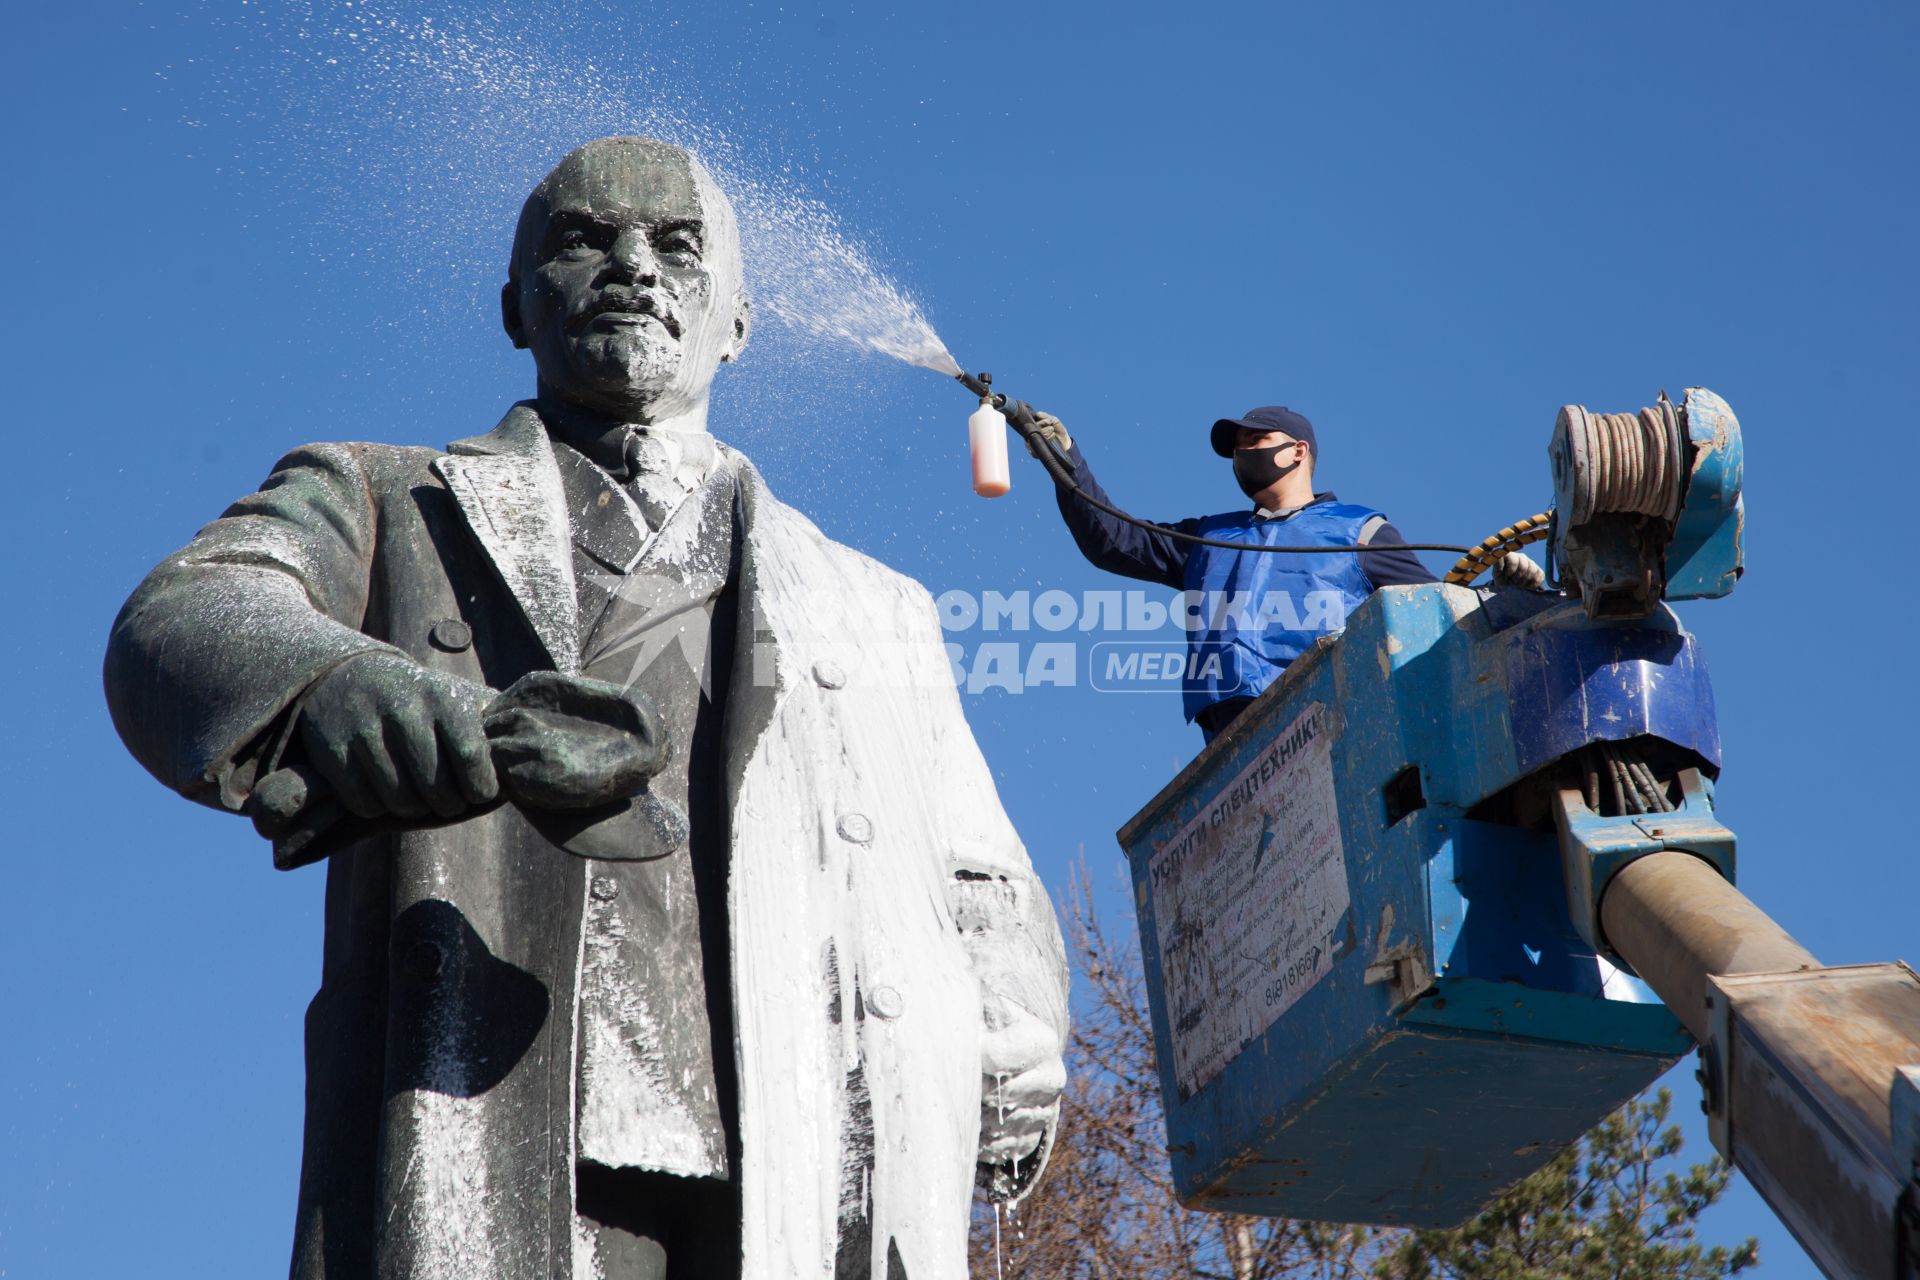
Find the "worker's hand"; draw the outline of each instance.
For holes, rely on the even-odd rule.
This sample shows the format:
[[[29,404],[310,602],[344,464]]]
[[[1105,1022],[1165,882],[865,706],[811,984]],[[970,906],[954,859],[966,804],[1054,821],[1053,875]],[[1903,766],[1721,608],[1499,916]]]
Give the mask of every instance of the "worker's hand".
[[[1497,586],[1537,590],[1545,584],[1545,570],[1522,552],[1508,552],[1494,565],[1493,580]]]
[[[481,712],[494,693],[483,685],[422,666],[394,653],[359,654],[336,667],[310,687],[300,713],[299,738],[309,765],[322,776],[342,805],[358,817],[449,818],[497,798],[500,785],[490,758]]]
[[[1071,446],[1072,441],[1063,423],[1051,414],[1039,413],[1035,417],[1035,431],[1033,436],[1027,439],[1027,447],[1030,453],[1038,459],[1038,446],[1035,438],[1048,440],[1063,456]]]
[[[592,809],[638,794],[669,758],[668,742],[657,707],[645,694],[613,684],[549,671],[535,671],[515,682],[485,710],[485,732],[496,764],[513,799],[536,808],[556,810]]]

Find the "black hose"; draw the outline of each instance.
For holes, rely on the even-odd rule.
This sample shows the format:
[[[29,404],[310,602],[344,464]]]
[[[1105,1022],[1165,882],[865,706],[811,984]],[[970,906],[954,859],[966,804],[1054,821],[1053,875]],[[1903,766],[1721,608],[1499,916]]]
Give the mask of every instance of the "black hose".
[[[1476,548],[1446,544],[1392,544],[1391,548],[1361,544],[1294,546],[1281,546],[1216,539],[1181,532],[1160,523],[1142,520],[1088,494],[1076,484],[1051,442],[1039,437],[1036,421],[1037,414],[1030,405],[992,390],[991,374],[972,375],[963,371],[955,379],[1003,414],[1008,423],[1047,470],[1058,487],[1067,490],[1100,511],[1125,522],[1189,544],[1235,550],[1300,554],[1335,553],[1360,553],[1391,550],[1450,552],[1460,555],[1470,555]]]

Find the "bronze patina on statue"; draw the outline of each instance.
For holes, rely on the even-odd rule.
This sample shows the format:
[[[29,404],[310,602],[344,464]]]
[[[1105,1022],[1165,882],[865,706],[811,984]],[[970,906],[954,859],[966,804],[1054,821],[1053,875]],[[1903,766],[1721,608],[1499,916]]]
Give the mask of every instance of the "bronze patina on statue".
[[[296,1277],[961,1277],[972,1187],[1018,1196],[1043,1166],[1061,1085],[1066,979],[1056,922],[959,711],[931,601],[920,586],[825,538],[707,429],[709,385],[748,340],[750,315],[733,212],[709,174],[682,150],[643,138],[607,138],[569,154],[526,201],[501,302],[507,334],[534,356],[539,388],[489,432],[439,448],[346,443],[304,446],[140,585],[115,624],[105,674],[119,732],[150,772],[191,799],[253,817],[286,864],[326,861],[324,975],[307,1016],[307,1124],[292,1272]]]

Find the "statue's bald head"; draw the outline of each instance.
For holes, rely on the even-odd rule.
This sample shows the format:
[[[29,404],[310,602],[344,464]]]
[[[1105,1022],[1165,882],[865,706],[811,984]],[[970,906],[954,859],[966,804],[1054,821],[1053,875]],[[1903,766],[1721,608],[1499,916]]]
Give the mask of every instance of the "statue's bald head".
[[[518,221],[509,268],[509,279],[516,279],[525,268],[528,251],[537,251],[554,208],[584,203],[596,206],[632,208],[643,202],[681,207],[701,218],[708,227],[707,255],[711,261],[724,249],[735,264],[739,259],[738,227],[732,206],[704,166],[691,153],[673,144],[638,136],[614,136],[588,142],[566,155],[529,194]]]
[[[703,399],[715,368],[745,345],[748,321],[737,224],[732,206],[702,164],[684,149],[646,137],[610,137],[585,144],[567,155],[531,192],[519,218],[502,302],[504,324],[517,346],[532,348],[544,384],[582,402],[612,410],[605,401],[641,398],[673,413],[691,398]]]

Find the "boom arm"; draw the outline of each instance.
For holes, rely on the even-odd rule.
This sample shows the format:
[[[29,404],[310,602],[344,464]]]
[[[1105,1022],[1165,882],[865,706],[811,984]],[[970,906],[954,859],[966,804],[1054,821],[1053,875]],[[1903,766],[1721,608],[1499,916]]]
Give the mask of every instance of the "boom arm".
[[[1920,1273],[1920,1187],[1914,1176],[1920,1156],[1920,978],[1903,963],[1824,967],[1705,860],[1688,852],[1665,850],[1636,858],[1618,870],[1600,892],[1599,913],[1605,943],[1648,983],[1700,1043],[1700,1077],[1714,1145],[1750,1181],[1828,1276],[1848,1280],[1911,1280]],[[1562,856],[1571,860],[1588,855],[1577,843]]]

